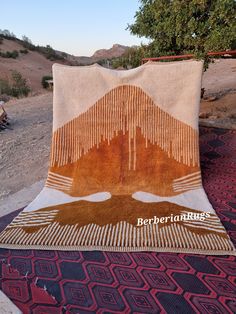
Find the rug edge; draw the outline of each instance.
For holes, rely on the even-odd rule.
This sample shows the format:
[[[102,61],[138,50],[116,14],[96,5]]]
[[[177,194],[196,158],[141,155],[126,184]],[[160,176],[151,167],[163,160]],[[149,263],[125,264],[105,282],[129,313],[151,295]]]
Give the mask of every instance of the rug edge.
[[[213,255],[215,256],[220,255],[225,255],[236,256],[236,249],[231,241],[232,247],[232,251],[221,250],[217,251],[203,250],[195,249],[167,248],[143,247],[126,247],[124,248],[120,247],[98,246],[50,246],[50,247],[42,245],[18,245],[4,244],[0,244],[0,248],[6,249],[27,250],[32,249],[41,250],[45,250],[52,251],[50,250],[65,251],[93,251],[116,252],[121,252],[125,253],[132,252],[152,252],[177,253],[190,254]]]

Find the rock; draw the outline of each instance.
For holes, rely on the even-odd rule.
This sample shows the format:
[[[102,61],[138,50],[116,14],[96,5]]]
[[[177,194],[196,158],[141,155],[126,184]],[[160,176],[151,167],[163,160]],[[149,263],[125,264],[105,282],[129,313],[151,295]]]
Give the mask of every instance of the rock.
[[[215,120],[219,118],[219,115],[211,115],[209,118],[209,119],[214,120]]]
[[[205,96],[207,97],[203,97],[203,100],[207,102],[212,102],[218,99],[216,96]]]
[[[209,118],[210,114],[211,113],[205,112],[200,112],[199,117],[200,118],[205,119]]]

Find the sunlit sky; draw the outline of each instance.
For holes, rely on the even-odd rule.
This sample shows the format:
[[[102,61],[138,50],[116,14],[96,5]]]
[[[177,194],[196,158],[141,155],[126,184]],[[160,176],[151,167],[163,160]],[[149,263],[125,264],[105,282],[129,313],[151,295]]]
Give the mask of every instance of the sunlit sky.
[[[97,49],[105,48],[109,48],[115,43],[131,46],[139,44],[146,41],[130,34],[129,30],[126,30],[127,24],[133,22],[135,13],[138,9],[140,4],[138,0],[55,0],[42,0],[38,1],[26,0],[0,0],[0,10],[1,14],[0,25],[0,29],[7,29],[13,32],[16,36],[20,38],[24,35],[28,36],[35,45],[51,45],[54,49],[77,55],[91,56]]]

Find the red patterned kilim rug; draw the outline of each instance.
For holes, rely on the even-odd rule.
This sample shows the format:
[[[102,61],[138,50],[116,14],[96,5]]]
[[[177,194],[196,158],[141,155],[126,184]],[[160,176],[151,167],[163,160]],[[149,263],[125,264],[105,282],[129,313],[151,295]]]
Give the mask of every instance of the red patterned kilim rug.
[[[66,251],[12,250],[0,249],[0,287],[7,296],[25,313],[122,313],[169,313],[174,314],[208,313],[223,314],[236,312],[236,256],[210,256],[187,254],[140,252],[131,253],[88,251],[78,252]],[[201,163],[204,187],[212,204],[235,245],[236,242],[236,136],[236,132],[222,129],[201,128],[200,144],[201,156]],[[0,224],[1,229],[13,219],[19,211],[2,218]]]

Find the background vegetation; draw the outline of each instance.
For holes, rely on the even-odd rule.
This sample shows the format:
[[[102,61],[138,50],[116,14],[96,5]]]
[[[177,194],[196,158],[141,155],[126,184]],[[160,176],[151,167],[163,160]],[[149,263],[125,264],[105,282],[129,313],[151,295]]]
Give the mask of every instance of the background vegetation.
[[[53,77],[49,75],[44,75],[46,76],[43,76],[41,81],[42,87],[46,89],[47,87],[48,89],[49,85],[47,81],[50,80],[54,79],[53,78]]]
[[[135,15],[135,20],[133,24],[128,25],[128,28],[132,34],[149,39],[149,44],[141,46],[129,51],[125,57],[115,61],[114,65],[120,64],[125,68],[128,64],[133,67],[139,65],[142,58],[147,57],[152,57],[178,55],[190,53],[194,54],[196,58],[203,58],[207,67],[209,60],[207,53],[211,51],[218,51],[230,49],[236,49],[236,0],[216,0],[212,1],[206,0],[140,0],[141,5]]]
[[[11,78],[9,79],[0,79],[0,95],[7,95],[19,98],[20,97],[24,96],[28,96],[30,89],[27,83],[27,81],[19,72],[14,70],[13,72],[12,70]]]
[[[30,39],[27,36],[23,35],[21,40],[17,38],[16,38],[15,34],[11,32],[8,30],[0,30],[0,43],[1,45],[3,39],[10,39],[22,44],[25,49],[21,49],[18,53],[16,50],[12,51],[13,52],[8,51],[4,53],[0,51],[0,56],[8,58],[16,58],[19,56],[19,52],[24,54],[25,54],[29,52],[29,50],[33,51],[37,51],[42,54],[48,59],[53,61],[60,60],[64,60],[65,56],[66,55],[61,54],[56,51],[49,45],[45,46],[47,47],[42,46],[38,46],[34,45]]]

